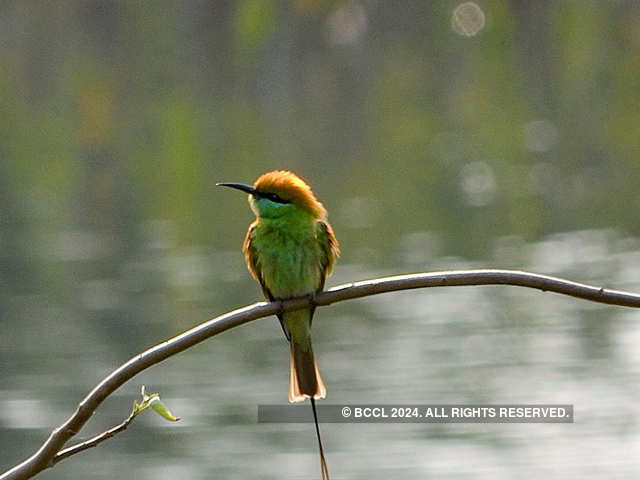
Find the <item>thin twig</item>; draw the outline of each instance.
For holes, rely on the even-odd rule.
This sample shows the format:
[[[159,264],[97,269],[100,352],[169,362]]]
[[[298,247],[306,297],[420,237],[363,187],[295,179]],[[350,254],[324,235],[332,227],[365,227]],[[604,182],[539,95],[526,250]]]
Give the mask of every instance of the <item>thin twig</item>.
[[[554,292],[601,303],[638,308],[640,304],[640,295],[581,284],[558,278],[519,271],[499,270],[470,270],[413,274],[374,279],[338,286],[316,295],[313,299],[308,296],[280,302],[267,303],[261,302],[230,312],[205,322],[175,337],[153,347],[132,358],[100,382],[80,403],[77,409],[65,423],[55,429],[36,453],[0,476],[0,480],[11,480],[26,479],[55,464],[55,459],[64,452],[69,453],[57,461],[83,450],[61,450],[67,441],[75,435],[89,419],[97,408],[111,393],[140,372],[210,337],[251,321],[285,311],[297,310],[311,305],[322,306],[346,300],[387,292],[428,287],[486,285],[512,285]]]
[[[108,439],[125,430],[133,420],[136,417],[135,412],[132,412],[130,416],[118,425],[110,429],[95,436],[90,439],[59,451],[53,458],[51,462],[52,466],[64,459],[87,449],[95,447],[99,444]]]

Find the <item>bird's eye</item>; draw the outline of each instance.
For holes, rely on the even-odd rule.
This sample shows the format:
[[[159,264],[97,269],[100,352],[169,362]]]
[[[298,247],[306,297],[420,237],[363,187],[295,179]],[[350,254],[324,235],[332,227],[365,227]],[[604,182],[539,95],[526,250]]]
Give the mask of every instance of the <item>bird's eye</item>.
[[[271,201],[284,204],[289,203],[288,201],[283,199],[276,194],[274,193],[264,193],[263,192],[262,197],[266,198]]]

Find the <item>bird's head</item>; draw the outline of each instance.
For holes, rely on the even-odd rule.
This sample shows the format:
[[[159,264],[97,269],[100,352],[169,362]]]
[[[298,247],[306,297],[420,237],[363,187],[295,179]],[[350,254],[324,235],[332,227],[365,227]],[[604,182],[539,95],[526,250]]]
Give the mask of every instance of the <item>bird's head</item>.
[[[253,186],[239,183],[220,183],[216,185],[231,187],[248,193],[251,207],[257,216],[265,218],[275,218],[290,214],[303,212],[323,221],[327,215],[325,208],[316,198],[310,186],[301,178],[291,171],[281,170],[275,170],[262,175],[254,182]]]

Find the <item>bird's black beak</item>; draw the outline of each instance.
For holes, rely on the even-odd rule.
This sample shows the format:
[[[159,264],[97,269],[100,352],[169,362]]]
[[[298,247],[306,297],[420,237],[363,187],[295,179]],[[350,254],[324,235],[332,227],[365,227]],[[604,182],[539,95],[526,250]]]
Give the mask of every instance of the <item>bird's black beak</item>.
[[[258,192],[256,190],[253,186],[245,184],[239,183],[230,183],[223,182],[219,183],[216,183],[216,186],[222,186],[229,187],[243,191],[249,194],[254,195]]]

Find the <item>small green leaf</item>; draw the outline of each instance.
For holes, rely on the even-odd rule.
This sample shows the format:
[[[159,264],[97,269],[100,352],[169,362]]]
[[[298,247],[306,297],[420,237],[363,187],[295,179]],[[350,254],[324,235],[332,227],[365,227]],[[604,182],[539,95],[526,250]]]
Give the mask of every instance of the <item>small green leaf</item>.
[[[175,417],[159,398],[159,396],[155,396],[150,400],[149,404],[152,409],[164,418],[171,421],[177,421],[181,419],[179,417]]]
[[[150,407],[157,413],[164,418],[171,421],[177,421],[181,418],[174,416],[161,400],[158,393],[153,393],[147,396],[144,384],[141,388],[142,402],[140,403],[134,400],[133,410],[131,416],[134,417]]]

